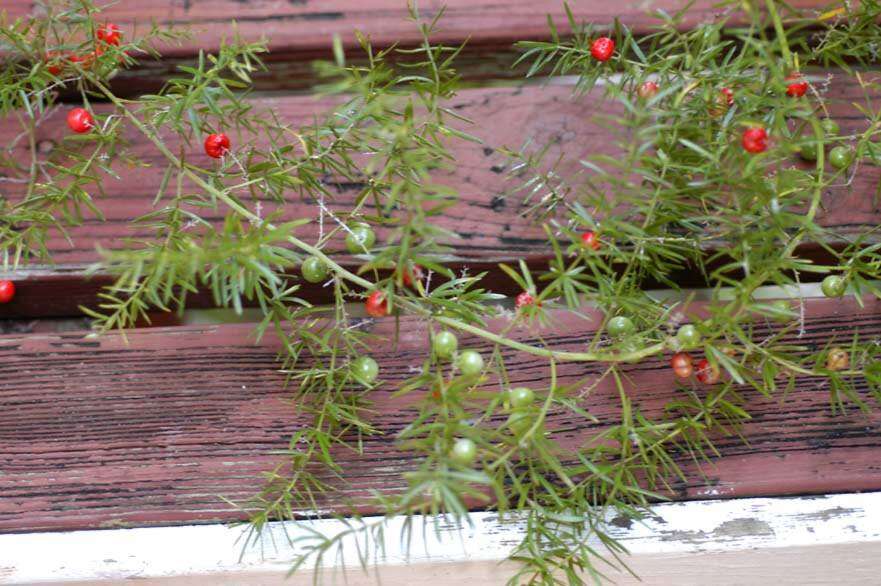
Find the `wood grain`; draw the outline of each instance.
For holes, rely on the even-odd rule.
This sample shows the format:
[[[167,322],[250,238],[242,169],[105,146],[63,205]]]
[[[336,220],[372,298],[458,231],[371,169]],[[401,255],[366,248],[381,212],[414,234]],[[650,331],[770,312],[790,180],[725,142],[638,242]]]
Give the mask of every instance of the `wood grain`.
[[[448,261],[455,267],[469,266],[475,271],[493,268],[498,262],[522,258],[538,266],[545,262],[548,252],[544,230],[522,214],[521,195],[509,195],[518,183],[508,177],[508,159],[499,151],[504,147],[519,149],[530,138],[536,146],[554,142],[549,160],[562,153],[568,163],[559,168],[562,175],[575,173],[580,159],[600,153],[613,153],[606,130],[596,122],[596,101],[591,95],[573,99],[570,86],[530,86],[465,89],[449,103],[452,109],[474,122],[462,128],[483,139],[483,145],[460,141],[450,146],[457,161],[453,171],[437,174],[437,181],[459,191],[460,201],[436,221],[457,236],[446,243],[455,251]],[[104,177],[105,197],[95,196],[106,222],[91,218],[69,230],[70,242],[57,233],[47,243],[57,267],[40,267],[11,276],[21,282],[21,294],[10,305],[0,306],[0,317],[17,315],[36,316],[76,314],[78,305],[92,305],[96,289],[107,280],[82,281],[82,267],[97,260],[96,245],[110,249],[122,247],[125,239],[150,237],[149,232],[132,224],[132,220],[150,210],[166,164],[157,151],[135,132],[128,133],[133,152],[149,166],[141,168],[116,167],[119,177]],[[858,234],[881,222],[881,216],[874,195],[881,173],[877,167],[862,166],[850,185],[830,191],[818,219],[822,225],[846,235]],[[293,126],[308,124],[316,115],[329,111],[332,101],[308,96],[260,97],[259,107],[272,109]],[[864,122],[854,115],[850,102],[861,100],[861,89],[847,78],[836,79],[829,91],[832,114],[840,121],[844,132],[859,131]],[[55,110],[38,129],[37,147],[45,153],[65,138],[65,110]],[[361,186],[337,183],[329,207],[339,213],[350,210]],[[318,211],[314,202],[291,196],[283,211],[286,218],[316,218]],[[317,221],[299,229],[299,237],[313,241],[320,231]],[[47,278],[63,283],[67,294],[59,297],[44,285]],[[211,165],[198,145],[191,145],[193,163]],[[21,140],[12,153],[20,160],[29,160],[28,146]],[[324,289],[309,286],[303,293],[318,301],[326,297]],[[16,131],[11,127],[1,127],[0,141],[11,141]],[[224,211],[204,211],[208,219],[219,222]],[[20,193],[20,186],[8,184],[8,194]],[[248,141],[250,137],[234,137],[235,145]],[[265,199],[259,202],[268,210],[272,204]],[[367,211],[375,211],[368,202]]]
[[[277,347],[270,338],[254,346],[249,324],[148,329],[129,332],[127,345],[118,334],[92,339],[81,333],[8,335],[0,339],[0,532],[10,532],[214,522],[238,519],[242,514],[222,501],[221,496],[243,503],[260,487],[259,474],[280,462],[270,451],[284,448],[292,432],[307,422],[295,415],[274,359]],[[766,399],[745,388],[743,392],[753,419],[743,427],[749,446],[734,438],[717,438],[722,457],[702,469],[705,477],[685,460],[689,481],[675,484],[677,499],[798,494],[881,489],[881,411],[865,415],[853,408],[845,415],[830,414],[828,388],[818,379],[800,378],[796,389],[785,398]],[[397,348],[386,342],[374,350],[387,384],[374,393],[376,424],[385,434],[367,439],[363,456],[339,452],[345,483],[332,481],[367,512],[371,510],[364,498],[370,489],[393,491],[403,486],[401,473],[413,466],[412,458],[393,447],[393,436],[415,413],[414,403],[391,395],[396,383],[409,375],[426,351],[425,324],[404,318]],[[792,342],[819,347],[836,338],[846,343],[856,330],[867,336],[881,336],[881,301],[868,299],[862,309],[852,300],[808,300],[804,336]],[[634,404],[651,418],[679,392],[665,356],[626,367]],[[552,413],[548,424],[570,448],[618,418],[617,393],[603,383],[585,399],[585,405],[601,422],[593,425],[571,414]],[[593,334],[593,323],[558,312],[551,327],[541,332],[520,331],[517,338],[535,343],[540,332],[554,348],[577,349]],[[543,388],[549,372],[545,361],[519,352],[505,351],[512,383]],[[559,367],[560,384],[571,384],[599,375],[599,365],[568,363]],[[361,327],[390,340],[395,327],[392,320],[364,320]],[[489,346],[478,340],[461,336],[460,347],[487,351]],[[319,506],[333,508],[346,501],[336,498]],[[490,324],[495,330],[506,325],[502,317]]]
[[[148,3],[124,0],[108,7],[103,15],[123,28],[124,32],[147,28],[153,19],[161,24],[192,28],[195,37],[181,45],[164,47],[163,53],[169,56],[193,54],[198,49],[213,49],[232,34],[229,22],[235,18],[240,35],[248,41],[266,37],[273,51],[291,53],[323,51],[328,58],[331,39],[338,34],[346,46],[356,46],[355,31],[359,30],[370,36],[375,45],[412,44],[420,40],[417,27],[408,20],[406,0],[374,0],[367,2],[352,0],[158,0]],[[516,40],[548,37],[547,15],[551,15],[565,34],[567,27],[563,3],[557,0],[448,0],[418,3],[423,18],[433,18],[444,5],[447,11],[434,38],[438,42],[458,43],[470,38],[473,44],[507,45]],[[603,0],[583,0],[570,3],[577,19],[595,23],[599,26],[610,26],[615,17],[642,33],[657,22],[648,12],[660,10],[674,12],[685,4],[680,0],[658,0],[614,3]],[[720,13],[714,0],[698,0],[691,5],[683,26],[692,26],[699,22],[716,18]],[[33,14],[36,9],[33,0],[7,0],[1,7],[14,17]],[[803,8],[819,8],[829,3],[824,0],[800,0],[791,4]]]

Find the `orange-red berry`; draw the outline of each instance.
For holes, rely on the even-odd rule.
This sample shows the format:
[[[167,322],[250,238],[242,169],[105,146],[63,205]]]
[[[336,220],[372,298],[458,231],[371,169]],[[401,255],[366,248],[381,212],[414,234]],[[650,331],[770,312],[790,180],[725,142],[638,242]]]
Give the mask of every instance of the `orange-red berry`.
[[[721,377],[721,374],[718,368],[710,363],[707,359],[703,359],[698,362],[695,374],[697,378],[701,383],[708,384],[714,384],[718,383]]]
[[[96,38],[101,41],[110,45],[118,46],[120,43],[121,32],[118,26],[112,23],[108,23],[101,26],[96,30]]]
[[[415,282],[422,281],[424,274],[422,267],[417,264],[412,264],[410,268],[404,269],[401,276],[403,284],[408,287],[413,287]]]
[[[600,62],[606,62],[611,58],[615,48],[615,43],[610,37],[600,37],[593,41],[590,50],[593,57]]]
[[[671,359],[671,367],[677,377],[685,379],[689,378],[693,372],[693,365],[691,356],[684,352],[677,352]]]
[[[225,134],[220,133],[216,134],[211,134],[206,137],[204,144],[205,151],[207,155],[213,158],[220,158],[229,151],[231,143],[229,137]]]
[[[601,243],[597,234],[591,231],[582,233],[581,238],[582,247],[591,249],[595,251],[599,250],[601,246]]]
[[[533,296],[528,292],[524,291],[517,295],[515,302],[515,306],[519,309],[526,306],[533,304],[535,300]]]
[[[0,304],[9,303],[14,298],[15,292],[15,285],[13,281],[9,280],[0,280]]]
[[[90,112],[83,108],[75,108],[70,110],[67,116],[67,124],[72,131],[76,133],[85,133],[90,131],[95,126],[94,119]]]
[[[375,291],[366,298],[365,307],[367,314],[373,317],[383,317],[388,315],[388,305],[384,294],[379,291]]]
[[[800,74],[795,73],[785,77],[788,83],[786,92],[788,96],[795,97],[800,97],[805,95],[808,89],[808,83]]]
[[[637,92],[638,96],[643,99],[649,99],[653,97],[657,94],[659,90],[659,86],[656,82],[652,81],[645,81],[638,87]]]
[[[748,152],[755,154],[766,151],[768,147],[768,135],[766,130],[761,127],[750,127],[745,130],[742,137],[742,147]]]

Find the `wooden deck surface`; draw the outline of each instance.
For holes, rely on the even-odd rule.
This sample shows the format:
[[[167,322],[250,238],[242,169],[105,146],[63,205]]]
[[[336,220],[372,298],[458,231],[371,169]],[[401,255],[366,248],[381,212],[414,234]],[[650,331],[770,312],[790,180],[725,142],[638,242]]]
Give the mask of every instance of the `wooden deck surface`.
[[[291,433],[306,422],[296,417],[275,362],[276,348],[270,340],[254,346],[249,324],[147,329],[130,332],[128,345],[116,334],[93,339],[80,332],[0,336],[0,513],[0,532],[28,531],[228,521],[242,517],[220,497],[243,503],[261,487],[260,473],[283,461],[269,452],[285,448]],[[847,415],[831,414],[828,388],[816,379],[803,378],[786,398],[765,399],[752,390],[743,390],[753,419],[743,427],[748,446],[737,438],[719,438],[720,457],[700,473],[687,463],[689,481],[675,485],[677,499],[786,495],[857,490],[881,490],[881,410],[867,415],[852,407]],[[415,411],[410,400],[390,397],[395,382],[412,375],[410,365],[419,362],[426,344],[424,325],[405,317],[399,346],[386,345],[374,351],[388,384],[374,393],[376,423],[385,435],[366,439],[364,455],[339,452],[346,481],[344,496],[362,504],[370,488],[393,490],[404,485],[400,474],[413,466],[411,459],[393,446],[394,435]],[[805,334],[796,342],[821,347],[836,336],[845,343],[857,328],[864,335],[881,335],[881,301],[873,300],[860,309],[854,301],[816,299],[808,302]],[[650,416],[679,393],[668,363],[669,355],[627,367],[633,403]],[[549,426],[558,431],[564,445],[575,446],[604,425],[617,421],[618,403],[614,389],[603,383],[582,402],[602,422],[597,425],[561,411],[549,416]],[[559,312],[553,328],[542,333],[554,348],[577,350],[594,331],[591,323]],[[505,352],[512,383],[542,388],[548,377],[546,362],[523,353]],[[598,367],[573,363],[560,365],[560,385],[596,375]],[[391,339],[395,326],[391,318],[364,323],[373,332]],[[480,341],[461,337],[460,346],[487,350]],[[522,331],[517,337],[535,343],[536,332]],[[341,504],[339,499],[321,504],[331,510]],[[426,393],[415,393],[411,400],[423,400]]]

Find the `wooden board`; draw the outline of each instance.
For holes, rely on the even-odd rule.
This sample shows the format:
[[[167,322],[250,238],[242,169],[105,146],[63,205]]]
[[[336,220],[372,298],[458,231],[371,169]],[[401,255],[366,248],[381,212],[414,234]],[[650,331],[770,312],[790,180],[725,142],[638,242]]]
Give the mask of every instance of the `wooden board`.
[[[81,333],[10,335],[0,337],[0,519],[0,532],[14,532],[214,522],[238,519],[242,514],[222,501],[221,496],[242,503],[260,488],[259,474],[280,461],[268,452],[286,447],[290,434],[306,421],[296,418],[274,359],[277,346],[270,340],[253,346],[249,324],[139,330],[128,333],[129,345],[118,334],[92,339]],[[819,380],[802,378],[784,402],[744,391],[753,419],[743,428],[749,447],[736,438],[718,438],[722,457],[703,470],[706,479],[687,463],[689,480],[675,485],[677,496],[684,499],[796,494],[881,489],[881,410],[865,415],[853,408],[846,416],[830,414],[828,390]],[[403,485],[400,473],[412,467],[412,459],[392,446],[393,435],[414,413],[413,403],[390,395],[396,383],[409,375],[425,353],[425,325],[405,318],[399,347],[383,346],[374,353],[389,384],[374,392],[377,425],[387,435],[367,439],[363,457],[341,452],[339,456],[349,488],[343,487],[344,494],[362,503],[369,489],[395,490]],[[857,329],[864,336],[881,335],[881,301],[869,299],[862,309],[852,300],[814,299],[808,302],[805,335],[797,343],[820,346],[837,337],[845,344]],[[650,416],[678,393],[667,355],[628,367],[634,403]],[[542,333],[554,348],[577,349],[594,333],[591,323],[557,313],[553,329]],[[506,350],[512,383],[542,388],[549,377],[545,360]],[[549,416],[549,426],[559,430],[564,444],[575,446],[598,427],[570,414],[556,413]],[[584,402],[586,407],[605,424],[617,421],[617,394],[609,385],[602,385]],[[559,367],[561,385],[599,372],[599,366],[569,363]],[[394,327],[392,319],[365,322],[370,332],[391,338]],[[462,336],[459,345],[487,351],[487,344]],[[535,332],[521,331],[519,338],[535,342]],[[501,328],[506,319],[498,319],[491,326]],[[340,500],[320,504],[332,509]]]
[[[708,583],[737,585],[766,583],[819,586],[842,580],[847,584],[876,584],[881,546],[881,492],[790,498],[762,498],[658,504],[644,523],[612,523],[607,530],[629,550],[626,562],[647,584],[704,585]],[[298,539],[314,532],[330,537],[341,531],[342,524],[335,520],[324,520],[268,524],[261,538],[245,546],[241,540],[241,529],[215,525],[85,531],[0,536],[0,584],[74,581],[78,584],[113,583],[212,585],[221,584],[276,585],[313,585],[310,567],[287,576],[288,565],[298,551]],[[416,517],[414,535],[425,536],[406,550],[398,538],[404,519],[398,516],[387,521],[385,548],[379,566],[365,573],[355,566],[354,540],[344,540],[346,571],[326,569],[321,584],[340,584],[409,586],[468,579],[471,585],[499,585],[516,572],[516,565],[504,561],[525,534],[523,522],[514,517],[503,523],[494,513],[470,513],[467,524]],[[633,576],[607,568],[617,584],[640,584]],[[718,575],[718,563],[726,565],[724,576]],[[590,544],[603,550],[596,538]],[[325,565],[337,560],[329,555]]]
[[[450,104],[456,111],[474,122],[465,129],[484,140],[484,145],[460,141],[452,146],[457,162],[455,170],[438,176],[438,181],[458,190],[461,200],[436,222],[458,236],[448,243],[456,253],[448,260],[455,266],[469,265],[475,271],[493,268],[499,262],[521,258],[540,267],[549,256],[545,233],[531,220],[522,216],[521,195],[507,195],[519,184],[508,178],[507,158],[498,151],[504,147],[518,149],[529,138],[537,145],[558,141],[550,156],[563,151],[569,164],[559,170],[563,173],[575,173],[579,159],[610,150],[607,132],[596,123],[591,96],[573,99],[570,86],[527,86],[463,90]],[[150,233],[131,225],[131,220],[150,210],[166,164],[157,151],[134,132],[129,133],[134,152],[152,166],[140,169],[118,168],[120,178],[105,177],[106,196],[95,200],[107,220],[90,219],[69,231],[72,244],[57,234],[48,242],[56,267],[41,267],[11,276],[21,282],[20,294],[13,303],[0,307],[0,317],[16,315],[39,316],[76,314],[78,306],[93,303],[95,290],[107,280],[82,281],[82,267],[99,259],[94,247],[119,248],[126,237],[147,237]],[[818,221],[825,226],[850,236],[881,223],[881,217],[874,194],[881,174],[881,169],[863,165],[851,185],[829,192]],[[271,108],[294,126],[305,124],[332,107],[332,101],[308,96],[261,97],[261,107]],[[852,116],[848,103],[861,99],[861,90],[854,82],[843,79],[829,89],[831,109],[845,132],[860,130],[860,120]],[[54,111],[38,129],[37,148],[47,150],[62,140],[66,131],[64,108]],[[287,218],[318,217],[316,203],[292,196],[284,211]],[[329,207],[340,212],[351,208],[359,187],[340,184]],[[315,221],[298,232],[304,240],[317,238],[319,226]],[[66,294],[60,297],[44,285],[47,278],[64,284]],[[321,287],[307,287],[303,294],[318,301],[327,297]],[[18,142],[14,153],[21,161],[30,159],[26,141]],[[10,141],[18,131],[10,126],[0,128],[0,141]],[[209,164],[198,145],[193,145],[195,162]],[[222,219],[223,210],[206,215],[211,220]],[[8,184],[10,193],[20,192],[21,185]],[[248,138],[235,136],[237,145]],[[260,205],[271,206],[265,199]]]
[[[368,34],[377,46],[387,46],[393,43],[412,44],[420,39],[416,26],[408,20],[406,0],[376,0],[368,3],[351,0],[159,0],[145,3],[129,0],[109,6],[103,15],[128,31],[136,25],[144,29],[152,21],[190,28],[196,33],[194,39],[179,46],[167,46],[163,52],[168,55],[190,54],[201,48],[211,50],[231,34],[227,23],[234,18],[243,39],[269,38],[271,50],[295,53],[322,50],[328,55],[331,38],[338,34],[347,46],[354,46],[356,29]],[[506,45],[516,40],[548,37],[547,15],[552,15],[563,33],[567,30],[563,2],[556,0],[447,0],[443,2],[419,2],[423,17],[432,18],[443,5],[447,9],[435,41],[457,43],[470,38],[474,44]],[[675,11],[685,4],[680,0],[655,0],[651,2],[612,3],[605,0],[582,0],[570,3],[577,19],[608,27],[616,17],[641,32],[658,22],[647,14],[653,10]],[[698,0],[690,7],[684,26],[715,18],[720,12],[714,0]],[[1,7],[13,16],[25,16],[35,10],[33,0],[7,0]],[[791,4],[804,8],[819,8],[829,3],[824,0],[800,0]]]

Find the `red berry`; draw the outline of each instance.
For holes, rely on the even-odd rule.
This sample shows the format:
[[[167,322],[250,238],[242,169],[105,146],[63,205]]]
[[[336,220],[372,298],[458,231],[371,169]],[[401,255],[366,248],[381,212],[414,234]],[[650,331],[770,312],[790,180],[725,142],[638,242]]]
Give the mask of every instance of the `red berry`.
[[[638,96],[643,99],[649,99],[653,97],[658,93],[659,89],[659,85],[653,81],[646,81],[639,86],[637,90]]]
[[[218,134],[211,134],[206,137],[204,144],[205,151],[207,155],[213,158],[221,158],[225,153],[229,151],[231,143],[229,138],[226,134],[220,133]]]
[[[768,149],[768,135],[765,129],[761,127],[750,127],[745,130],[742,137],[742,145],[745,150],[751,153],[761,153]]]
[[[696,376],[701,383],[708,384],[714,384],[719,382],[720,378],[720,373],[718,367],[713,366],[707,359],[703,359],[697,363]]]
[[[408,287],[413,287],[414,283],[418,281],[422,281],[424,275],[422,267],[417,264],[413,264],[412,268],[404,270],[402,274],[402,283]]]
[[[593,57],[601,62],[607,62],[611,57],[615,48],[615,43],[611,38],[605,37],[601,37],[592,42],[590,51]]]
[[[365,302],[366,313],[373,317],[383,317],[388,315],[388,305],[383,293],[379,291],[375,291],[369,295]]]
[[[15,294],[15,286],[13,281],[9,280],[0,280],[0,304],[9,303],[13,298]]]
[[[524,291],[517,295],[515,302],[515,306],[519,309],[526,306],[533,304],[535,300],[529,292]]]
[[[112,23],[108,23],[96,29],[96,38],[101,41],[110,45],[118,46],[120,43],[121,32],[118,26]]]
[[[45,57],[46,67],[48,72],[53,75],[59,75],[63,69],[63,63],[62,61],[66,55],[56,51],[49,51]]]
[[[712,116],[717,117],[724,115],[734,103],[734,95],[733,91],[726,87],[722,87],[713,99],[713,103],[709,106],[709,112]]]
[[[584,232],[581,236],[581,240],[583,248],[589,248],[595,251],[599,250],[601,246],[601,243],[597,234],[591,231],[587,231],[589,232]]]
[[[93,117],[90,112],[83,108],[74,108],[67,114],[67,124],[72,131],[76,133],[85,133],[90,131],[95,126]]]
[[[800,74],[796,73],[786,76],[786,81],[792,82],[787,85],[786,92],[788,96],[795,97],[800,97],[805,95],[808,89],[808,84]]]
[[[89,69],[93,66],[98,56],[99,58],[103,53],[103,49],[97,48],[96,50],[82,55],[72,54],[67,58],[73,64],[79,63],[82,68]]]
[[[681,352],[677,352],[671,359],[671,366],[676,376],[680,378],[687,379],[692,375],[693,369],[692,358],[687,353]]]

